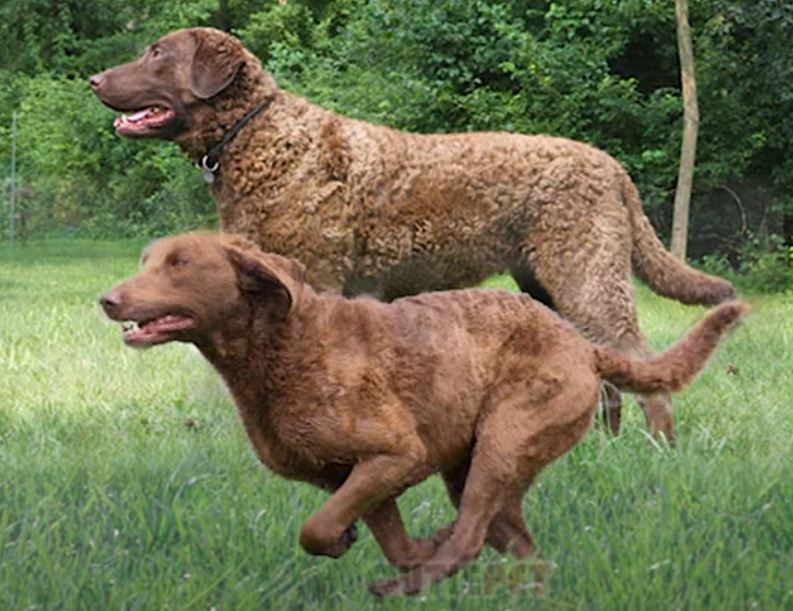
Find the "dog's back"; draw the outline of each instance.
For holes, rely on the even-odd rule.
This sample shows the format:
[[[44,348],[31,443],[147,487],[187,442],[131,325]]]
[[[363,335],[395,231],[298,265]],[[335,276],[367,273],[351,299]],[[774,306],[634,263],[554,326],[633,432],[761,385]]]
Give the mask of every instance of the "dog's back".
[[[592,368],[591,345],[569,324],[543,305],[527,296],[506,291],[471,289],[424,294],[385,304],[366,298],[347,299],[322,294],[308,316],[319,322],[318,333],[327,338],[322,343],[327,350],[343,354],[345,358],[329,358],[322,361],[331,364],[332,371],[350,370],[352,360],[367,368],[393,372],[390,379],[396,387],[410,395],[434,394],[441,387],[451,388],[455,397],[464,394],[468,403],[491,392],[493,384],[504,383],[503,371],[514,359],[525,372],[556,358],[577,358],[580,364]]]

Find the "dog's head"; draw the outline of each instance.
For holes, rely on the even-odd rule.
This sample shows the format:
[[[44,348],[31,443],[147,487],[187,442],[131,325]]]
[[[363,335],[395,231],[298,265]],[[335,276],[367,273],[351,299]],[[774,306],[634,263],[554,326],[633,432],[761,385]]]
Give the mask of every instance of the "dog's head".
[[[211,28],[194,28],[177,31],[167,35],[148,47],[142,56],[130,63],[111,68],[90,78],[90,84],[94,92],[105,105],[124,114],[115,121],[114,126],[119,135],[131,137],[150,137],[173,139],[191,128],[191,114],[192,108],[219,94],[229,87],[246,61],[256,61],[232,35]]]
[[[156,241],[144,250],[141,260],[142,269],[138,274],[104,294],[99,301],[107,316],[123,323],[125,343],[130,346],[145,347],[172,341],[192,342],[200,345],[213,338],[230,335],[243,336],[251,333],[250,324],[253,319],[273,326],[282,324],[296,305],[304,289],[303,268],[298,262],[277,255],[263,253],[250,242],[238,236],[208,233],[188,233]]]

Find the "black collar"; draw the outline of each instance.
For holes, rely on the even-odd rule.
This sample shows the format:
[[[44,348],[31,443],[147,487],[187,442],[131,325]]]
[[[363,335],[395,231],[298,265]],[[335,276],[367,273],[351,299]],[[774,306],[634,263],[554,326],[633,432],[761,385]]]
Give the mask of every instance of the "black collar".
[[[259,104],[246,114],[230,129],[224,134],[220,142],[211,148],[201,159],[197,165],[202,170],[204,179],[208,183],[213,183],[215,179],[215,175],[219,168],[219,162],[223,147],[234,138],[241,129],[257,115],[268,108],[273,101],[275,96],[270,96],[261,101]]]

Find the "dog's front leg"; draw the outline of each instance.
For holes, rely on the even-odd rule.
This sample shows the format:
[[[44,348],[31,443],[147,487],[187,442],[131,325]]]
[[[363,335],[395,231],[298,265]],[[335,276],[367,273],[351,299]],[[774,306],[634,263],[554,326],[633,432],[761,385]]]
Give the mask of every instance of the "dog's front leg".
[[[346,480],[318,512],[308,520],[301,531],[300,544],[308,552],[315,555],[324,555],[336,558],[344,554],[353,542],[352,538],[344,535],[356,521],[365,516],[384,502],[397,496],[408,486],[422,480],[427,475],[426,452],[421,442],[409,445],[405,451],[399,454],[381,454],[358,463]]]

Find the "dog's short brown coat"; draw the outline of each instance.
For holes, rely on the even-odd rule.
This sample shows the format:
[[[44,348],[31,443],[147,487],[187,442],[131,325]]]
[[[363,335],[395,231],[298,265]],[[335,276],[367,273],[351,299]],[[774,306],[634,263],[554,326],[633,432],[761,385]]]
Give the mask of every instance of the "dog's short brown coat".
[[[529,297],[502,291],[470,290],[428,294],[384,304],[369,298],[348,299],[316,292],[304,282],[302,268],[294,261],[260,251],[239,236],[188,234],[156,242],[145,252],[142,272],[104,295],[101,302],[112,319],[137,321],[142,326],[124,333],[128,344],[149,345],[174,340],[193,342],[220,373],[230,389],[251,442],[260,460],[276,473],[334,491],[328,502],[304,525],[299,541],[308,552],[338,557],[352,544],[355,521],[365,520],[390,562],[409,570],[402,578],[373,585],[376,593],[413,592],[448,575],[476,557],[486,540],[499,550],[525,558],[534,548],[521,513],[521,497],[542,468],[575,446],[590,426],[602,378],[635,391],[652,392],[677,390],[693,378],[724,333],[744,312],[745,306],[725,303],[710,314],[678,345],[651,361],[631,361],[587,341],[570,325]],[[427,541],[408,538],[395,503],[402,490],[440,472],[460,515],[454,524]]]
[[[734,296],[730,284],[692,269],[666,252],[643,212],[636,188],[620,164],[603,151],[564,138],[498,133],[415,135],[339,116],[281,89],[237,39],[218,30],[195,28],[171,33],[152,45],[140,59],[92,77],[92,86],[102,102],[123,112],[156,106],[173,114],[155,114],[152,121],[122,122],[119,133],[173,139],[196,162],[257,104],[270,99],[270,105],[225,146],[213,190],[224,230],[248,236],[266,250],[301,260],[314,287],[352,295],[364,292],[387,300],[424,291],[470,286],[494,273],[510,270],[523,291],[542,297],[589,338],[631,357],[651,354],[639,330],[635,309],[631,267],[658,293],[689,303],[714,304]],[[673,437],[672,406],[666,395],[639,396],[650,428]],[[610,420],[618,429],[619,403]]]

